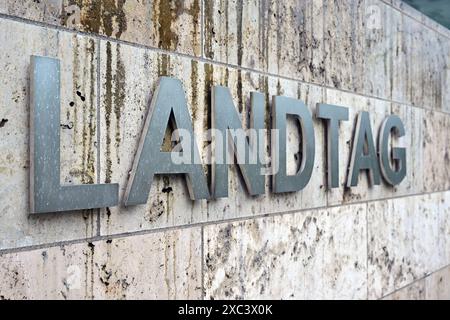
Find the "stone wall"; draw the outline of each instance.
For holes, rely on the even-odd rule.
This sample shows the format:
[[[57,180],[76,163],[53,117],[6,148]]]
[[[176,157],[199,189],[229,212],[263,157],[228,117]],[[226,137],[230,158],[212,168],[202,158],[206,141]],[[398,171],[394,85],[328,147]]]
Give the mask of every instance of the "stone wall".
[[[450,298],[450,90],[450,31],[397,0],[306,0],[302,1],[240,0],[137,1],[113,0],[3,0],[0,5],[0,298],[98,299],[111,298],[216,299],[220,298],[355,299]],[[29,215],[29,75],[31,54],[61,58],[61,182],[69,184],[92,183],[120,183],[122,197],[148,107],[159,76],[168,75],[182,80],[197,135],[210,128],[210,86],[226,85],[243,115],[248,115],[250,91],[266,92],[267,102],[273,94],[303,99],[313,112],[318,101],[350,107],[350,121],[340,124],[340,189],[326,190],[325,128],[321,121],[315,120],[316,145],[315,168],[310,184],[299,193],[278,195],[268,192],[259,198],[248,197],[235,169],[231,169],[229,199],[191,202],[184,180],[178,177],[159,177],[154,181],[147,205],[55,214]],[[357,188],[344,188],[356,113],[370,110],[373,128],[378,128],[387,114],[399,114],[407,129],[403,144],[407,149],[408,175],[401,185],[394,188],[385,185],[370,187],[364,174]],[[293,171],[298,164],[298,144],[291,142],[288,167]],[[290,141],[298,137],[291,131]]]

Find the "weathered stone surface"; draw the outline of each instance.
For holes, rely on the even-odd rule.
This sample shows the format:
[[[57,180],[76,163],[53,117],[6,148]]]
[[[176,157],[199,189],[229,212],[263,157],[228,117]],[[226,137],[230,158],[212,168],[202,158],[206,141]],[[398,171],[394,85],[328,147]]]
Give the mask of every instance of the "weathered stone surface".
[[[150,51],[102,41],[101,46],[101,147],[101,181],[107,183],[120,183],[122,198],[140,138],[142,128],[159,76],[170,75],[181,80],[187,93],[186,97],[193,120],[195,132],[200,140],[208,122],[204,108],[207,97],[205,77],[209,71],[204,65],[187,59],[163,55]],[[156,177],[153,184],[147,205],[126,208],[118,207],[102,210],[102,220],[101,227],[102,233],[120,233],[171,225],[181,225],[205,220],[206,201],[191,201],[183,177]],[[133,60],[132,64],[126,63]]]
[[[99,2],[92,0],[64,0],[64,13],[70,5],[77,5],[81,11],[79,24],[75,23],[75,28],[84,31],[92,32],[126,41],[199,56],[201,52],[201,45],[200,0],[178,1],[157,0],[153,1],[149,0],[128,2],[115,0]],[[68,26],[71,17],[64,19],[63,24]]]
[[[245,298],[302,299],[366,298],[367,293],[366,272],[366,205],[355,205],[323,210],[319,210],[233,223],[204,227],[204,246],[205,272],[204,278],[206,298],[225,299]]]
[[[433,300],[450,300],[450,268],[448,266],[430,275],[429,277],[425,278],[425,285],[426,299]]]
[[[32,251],[12,253],[0,255],[0,299],[6,299],[197,299],[201,298],[201,260],[197,258],[201,253],[201,237],[199,228],[195,228],[95,242],[75,244]]]
[[[394,138],[391,142],[392,147],[401,147],[406,148],[406,161],[407,171],[405,179],[398,185],[393,188],[393,192],[394,196],[417,194],[422,193],[424,189],[423,179],[425,168],[423,143],[424,145],[423,132],[423,117],[424,110],[422,109],[393,103],[391,113],[399,116],[403,123],[405,128],[405,136],[400,138]]]
[[[419,280],[408,286],[399,290],[383,299],[387,300],[421,300],[425,299],[430,300],[446,300],[450,299],[450,267],[446,267],[439,270],[424,278]]]
[[[392,196],[393,188],[389,186],[383,181],[378,185],[373,185],[369,180],[369,176],[364,172],[360,172],[358,186],[350,188],[346,187],[351,157],[352,145],[355,130],[357,115],[363,111],[368,111],[370,115],[372,131],[375,143],[377,143],[378,132],[384,119],[391,113],[391,103],[384,101],[344,92],[331,89],[327,89],[325,101],[326,103],[345,107],[349,108],[349,121],[343,121],[340,123],[339,140],[339,162],[340,188],[332,189],[327,191],[327,201],[328,205],[333,205],[384,198]],[[407,157],[411,154],[408,153]]]
[[[93,279],[93,298],[98,299],[200,299],[202,294],[201,273],[201,228],[192,228],[138,236],[102,241],[95,245]]]
[[[242,114],[244,126],[248,126],[250,110],[250,91],[259,91],[265,93],[267,105],[267,120],[269,116],[272,95],[285,95],[305,101],[310,108],[311,114],[314,114],[315,104],[323,99],[323,90],[318,87],[300,84],[294,81],[279,79],[189,60],[190,59],[163,55],[148,50],[107,42],[101,42],[101,77],[103,81],[101,87],[101,182],[119,182],[121,186],[121,197],[125,189],[149,104],[159,76],[167,75],[180,79],[183,83],[190,112],[204,162],[209,158],[210,145],[202,143],[201,139],[210,127],[210,91],[213,85],[223,85],[229,87],[236,106]],[[219,220],[315,207],[326,206],[324,179],[324,148],[317,147],[316,152],[314,173],[309,184],[302,192],[276,195],[267,192],[262,196],[253,198],[249,196],[234,166],[229,172],[229,198],[207,201],[190,201],[184,178],[162,176],[155,179],[146,205],[127,208],[119,207],[102,210],[102,233],[107,234],[149,229],[160,227]],[[295,172],[299,162],[299,141],[297,126],[290,127],[289,168]],[[324,132],[319,121],[314,119],[316,128],[315,135],[317,146],[323,146]],[[267,178],[266,189],[269,190],[270,179]],[[127,61],[135,61],[132,65],[124,63]],[[266,147],[267,157],[270,151]]]
[[[60,21],[62,13],[62,0],[28,1],[30,0],[5,0],[0,3],[0,13],[20,17],[26,19],[58,25]]]
[[[369,203],[368,210],[368,278],[369,298],[380,298],[417,280],[447,264],[447,258],[443,252],[443,239],[448,236],[443,231],[440,224],[441,194],[440,193]]]
[[[90,237],[94,235],[96,227],[95,215],[90,211],[83,213],[50,214],[35,216],[29,216],[29,129],[29,76],[31,55],[40,55],[61,58],[61,183],[96,183],[97,161],[96,138],[97,82],[96,60],[97,50],[97,42],[89,38],[46,29],[21,23],[0,19],[0,26],[3,31],[0,36],[2,44],[0,51],[1,70],[0,81],[2,88],[0,96],[2,126],[0,130],[2,137],[0,144],[0,195],[0,249],[26,246],[44,243]]]
[[[423,300],[426,298],[425,281],[424,279],[421,279],[408,286],[397,291],[383,298],[383,300]]]
[[[424,169],[424,188],[427,192],[447,190],[450,186],[450,132],[448,129],[450,126],[450,118],[441,112],[424,111],[423,118],[423,146],[424,164],[427,166]]]
[[[364,83],[363,93],[372,96],[380,97],[386,99],[390,99],[392,91],[392,73],[397,71],[392,70],[393,65],[392,61],[394,52],[393,46],[395,45],[394,38],[396,34],[395,24],[401,16],[394,10],[378,0],[365,0],[365,9],[364,13],[365,21],[365,39],[364,43],[365,53],[363,78],[364,76]]]
[[[205,9],[205,44],[204,51],[206,57],[218,61],[281,75],[292,78],[322,84],[324,79],[323,50],[323,0],[289,1],[256,0],[248,1],[234,1],[226,2],[215,0],[213,1],[204,1]]]
[[[110,0],[106,1],[88,0],[49,0],[43,1],[5,0],[0,5],[0,13],[52,24],[77,30],[101,35],[138,44],[199,56],[201,52],[201,0],[176,1],[172,0],[154,0],[132,1]]]
[[[92,264],[87,262],[92,259],[93,252],[86,244],[73,245],[49,248],[35,251],[13,253],[0,255],[0,299],[21,299],[25,300],[42,299],[77,299],[90,298],[89,292],[91,283],[90,278],[92,271]]]
[[[340,89],[351,90],[362,89],[361,86],[364,82],[364,75],[363,71],[364,61],[364,29],[365,27],[364,22],[365,10],[364,1],[360,0],[348,1],[333,0],[324,2],[324,25],[325,85]]]

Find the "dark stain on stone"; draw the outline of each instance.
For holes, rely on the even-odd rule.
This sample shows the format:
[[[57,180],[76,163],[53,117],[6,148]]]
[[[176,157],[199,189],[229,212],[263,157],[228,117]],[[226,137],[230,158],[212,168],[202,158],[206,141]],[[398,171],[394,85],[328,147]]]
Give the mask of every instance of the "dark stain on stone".
[[[95,167],[96,155],[93,149],[93,144],[96,133],[96,105],[97,103],[95,95],[95,89],[91,87],[89,98],[88,106],[83,106],[83,111],[87,110],[87,114],[84,112],[83,119],[84,117],[83,126],[83,168],[84,173],[82,183],[93,184],[95,179]],[[91,85],[95,87],[97,82],[96,71],[95,67],[96,63],[96,42],[90,38],[87,50],[89,57],[90,66],[89,70],[90,70],[89,76]],[[84,103],[86,99],[79,91],[77,94]]]
[[[163,201],[158,199],[158,200],[153,201],[152,205],[149,210],[148,214],[146,214],[144,218],[148,221],[150,222],[154,222],[155,221],[164,214],[164,203]]]
[[[169,186],[170,187],[165,187],[162,189],[162,193],[171,193],[173,190],[173,188]]]
[[[214,15],[214,1],[204,1],[204,10],[205,18],[204,20],[205,26],[204,25],[205,30],[205,46],[204,50],[205,56],[212,59],[214,58],[214,54],[213,50],[212,45],[215,40],[214,21],[213,19]]]
[[[70,130],[73,129],[74,125],[73,122],[70,122],[66,124],[60,124],[60,126],[62,129],[66,129]]]
[[[77,5],[81,11],[80,23],[84,31],[100,34],[104,34],[109,37],[113,36],[116,38],[120,39],[123,33],[127,28],[127,22],[124,7],[126,0],[109,0],[97,1],[75,0],[69,1],[69,5]],[[62,12],[65,19],[64,23],[67,24],[69,17],[66,12]]]
[[[115,138],[115,147],[119,148],[121,141],[121,114],[124,107],[125,95],[125,79],[126,81],[124,64],[122,61],[120,51],[120,44],[117,44],[116,49],[116,72],[114,76],[114,82],[115,86],[114,95],[114,114],[116,119]],[[117,159],[117,164],[120,164],[120,157],[119,152],[116,153]]]
[[[204,72],[205,76],[204,85],[204,101],[205,111],[203,127],[205,131],[210,129],[212,124],[211,113],[211,89],[213,85],[214,73],[214,69],[213,65],[209,64],[204,64]],[[208,185],[211,185],[211,165],[207,165],[205,168],[205,172],[208,179]],[[207,148],[210,142],[204,141],[203,149]]]
[[[113,79],[112,72],[112,54],[111,43],[108,41],[106,44],[106,72],[105,105],[105,112],[106,134],[106,172],[105,183],[110,183],[111,181],[112,172],[111,149],[111,125],[112,103],[113,105],[112,96],[113,98],[112,89],[112,83]]]
[[[169,71],[170,73],[170,57],[171,56],[163,54],[165,55],[159,55],[158,58],[158,75],[159,77],[164,76],[170,76]]]
[[[84,101],[86,100],[85,95],[84,97],[80,91],[76,91],[77,96],[81,99],[81,101],[85,102]]]
[[[158,26],[159,42],[158,46],[163,49],[170,50],[174,50],[178,42],[178,35],[172,31],[172,24],[176,18],[175,16],[176,12],[173,8],[173,5],[182,5],[177,3],[174,1],[160,0],[158,1],[154,1],[154,5],[153,12],[155,12],[155,21],[158,21]]]
[[[198,62],[193,60],[191,60],[191,81],[192,101],[192,107],[191,105],[192,110],[192,114],[193,122],[195,122],[197,115],[199,101],[198,100],[198,92],[197,88],[198,82]]]

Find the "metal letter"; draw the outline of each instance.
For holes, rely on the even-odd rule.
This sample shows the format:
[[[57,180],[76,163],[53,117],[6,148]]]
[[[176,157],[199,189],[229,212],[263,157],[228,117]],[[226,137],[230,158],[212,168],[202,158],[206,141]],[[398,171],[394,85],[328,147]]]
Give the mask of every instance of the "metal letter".
[[[167,77],[161,77],[150,106],[150,110],[147,116],[142,134],[125,194],[125,206],[129,206],[143,204],[147,202],[154,174],[185,174],[191,199],[209,199],[210,197],[206,178],[201,164],[195,163],[194,159],[200,159],[199,153],[195,137],[194,136],[191,118],[188,109],[182,84],[179,80]],[[171,114],[173,114],[175,123],[177,128],[190,132],[193,156],[192,163],[176,164],[172,161],[171,152],[161,152],[160,150]]]
[[[273,128],[279,132],[279,142],[275,141],[275,144],[272,149],[272,156],[278,168],[278,172],[273,177],[273,193],[295,192],[303,189],[309,183],[314,166],[315,154],[315,134],[311,114],[306,105],[301,100],[278,96],[273,96],[274,105],[273,110]],[[287,135],[286,128],[287,114],[296,116],[300,122],[302,141],[302,163],[299,172],[293,176],[287,176],[286,149]]]
[[[349,115],[348,108],[333,105],[323,104],[318,104],[317,111],[317,117],[323,119],[327,120],[327,164],[328,188],[339,188],[339,121],[348,121]]]
[[[219,86],[214,86],[212,93],[212,123],[213,129],[217,129],[221,133],[223,138],[221,147],[215,144],[214,149],[214,153],[215,161],[212,166],[212,192],[215,198],[223,198],[228,196],[228,164],[224,158],[228,155],[227,150],[231,138],[230,134],[230,130],[243,130],[242,123],[238,113],[234,105],[231,94],[228,88]],[[243,161],[237,161],[248,191],[251,196],[264,194],[265,190],[265,176],[260,173],[262,168],[260,159],[256,157],[256,163],[250,163],[246,160],[251,159],[250,152],[258,152],[259,143],[263,143],[258,138],[253,139],[251,147],[246,137],[244,137],[243,150],[237,147],[236,141],[233,140],[232,147],[238,159],[243,159]],[[264,126],[265,103],[263,94],[253,92],[251,95],[252,120],[253,128],[257,130],[262,130]],[[240,150],[245,153],[245,155],[241,154]]]
[[[352,187],[357,186],[358,182],[359,174],[361,170],[368,170],[370,181],[373,185],[380,185],[380,173],[376,151],[374,143],[370,121],[370,117],[369,113],[364,111],[359,114],[357,119],[356,130],[354,136],[349,172],[351,176],[347,178],[347,187]]]
[[[405,128],[400,118],[394,114],[385,119],[380,130],[379,140],[380,164],[382,174],[386,181],[393,186],[400,184],[405,177],[407,172],[406,155],[406,148],[392,148],[392,157],[398,170],[393,170],[391,167],[388,147],[389,137],[392,131],[395,131],[397,137],[403,137],[405,134]]]
[[[31,155],[30,186],[30,205],[31,213],[46,213],[117,206],[118,202],[118,184],[109,184],[60,186],[60,65],[59,60],[46,57],[31,56],[31,109],[30,118],[31,132],[30,151]]]

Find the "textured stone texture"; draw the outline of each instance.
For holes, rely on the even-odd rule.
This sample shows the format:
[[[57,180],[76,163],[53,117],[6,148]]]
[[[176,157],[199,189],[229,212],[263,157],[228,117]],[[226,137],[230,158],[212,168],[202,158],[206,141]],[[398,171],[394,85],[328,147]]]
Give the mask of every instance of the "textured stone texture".
[[[200,238],[200,229],[196,228],[101,241],[69,245],[38,250],[0,255],[0,299],[199,299],[201,295],[201,260],[196,258],[201,254]]]
[[[425,278],[413,283],[413,284],[401,289],[383,299],[387,300],[420,300],[424,299],[433,300],[450,300],[450,267],[446,267],[430,275]]]
[[[222,298],[227,299],[244,298],[305,299],[366,298],[367,292],[366,271],[366,205],[356,205],[324,210],[312,211],[241,222],[206,227],[204,236],[205,282],[206,298]]]
[[[201,298],[203,285],[205,298],[345,298],[396,299],[449,298],[450,230],[450,129],[450,32],[399,0],[303,1],[243,0],[135,1],[53,0],[39,1],[7,0],[0,2],[0,69],[0,246],[0,298]],[[145,117],[159,76],[166,75],[181,79],[198,140],[211,125],[210,92],[211,85],[228,86],[246,127],[249,122],[250,91],[265,92],[267,113],[271,110],[271,95],[283,95],[304,100],[313,114],[317,103],[324,102],[349,107],[350,120],[341,123],[339,137],[340,188],[326,190],[325,128],[322,122],[314,119],[316,146],[314,173],[308,186],[301,192],[278,195],[271,193],[270,179],[266,179],[266,195],[249,198],[236,168],[230,168],[228,199],[191,202],[183,177],[156,177],[147,204],[130,208],[119,207],[90,211],[34,216],[28,215],[29,155],[29,66],[31,54],[58,57],[62,60],[61,121],[61,183],[120,183],[122,199]],[[406,137],[391,140],[391,146],[407,147],[407,177],[400,186],[370,186],[365,172],[360,174],[358,188],[345,188],[356,115],[369,110],[374,138],[387,114],[398,114],[405,124]],[[295,173],[301,160],[298,126],[288,121],[288,172]],[[208,160],[209,144],[199,143],[203,160]],[[135,234],[168,227],[172,229],[163,233]],[[192,229],[185,229],[188,224],[203,224]],[[110,241],[98,236],[115,236]]]
[[[52,24],[91,33],[139,44],[199,56],[201,52],[201,30],[200,26],[201,0],[176,1],[172,0],[153,0],[133,1],[111,0],[104,1],[90,0],[44,0],[40,1],[18,0],[4,0],[0,5],[0,13]]]
[[[159,76],[166,75],[178,78],[182,81],[194,127],[203,160],[208,159],[209,144],[205,144],[200,140],[210,126],[210,89],[212,85],[223,85],[230,88],[236,106],[242,114],[244,125],[248,126],[248,116],[250,112],[250,91],[266,92],[266,102],[270,101],[272,95],[283,95],[304,100],[310,108],[311,114],[314,114],[315,104],[323,99],[323,90],[319,87],[306,85],[290,80],[284,80],[193,61],[186,58],[174,57],[145,50],[102,41],[101,46],[101,146],[101,182],[120,182],[122,197],[139,141],[141,129]],[[101,229],[103,234],[126,232],[207,221],[212,221],[324,206],[326,202],[324,181],[324,149],[319,147],[316,149],[315,172],[308,186],[301,192],[290,194],[275,195],[268,192],[264,195],[256,198],[250,198],[241,182],[237,171],[234,167],[229,172],[229,198],[207,201],[190,201],[184,177],[161,176],[154,180],[147,204],[128,208],[118,207],[102,210],[102,218]],[[289,167],[295,172],[298,162],[298,129],[293,125],[289,130],[291,142],[289,148]],[[316,125],[315,135],[317,146],[324,146],[324,133],[320,121],[314,120]],[[270,110],[268,103],[266,110],[268,118]],[[267,179],[266,190],[269,190],[269,179]],[[316,197],[310,197],[311,192],[315,193]],[[135,61],[128,65],[126,61]]]
[[[448,201],[441,198],[447,194],[435,194],[368,203],[368,276],[369,298],[380,298],[395,290],[399,289],[414,281],[422,278],[432,272],[449,264],[446,248],[449,236],[448,230],[442,227],[448,223]]]
[[[450,186],[450,122],[449,118],[440,112],[424,111],[423,130],[423,146],[424,162],[427,166],[424,172],[424,189],[429,192],[439,190],[447,190]]]
[[[218,61],[277,74],[297,79],[322,84],[324,79],[323,50],[323,4],[322,0],[290,1],[257,0],[247,1],[236,0],[228,2],[214,0],[205,2],[205,40],[204,51],[206,57]]]
[[[31,55],[43,55],[61,58],[61,182],[66,184],[75,183],[91,183],[96,181],[97,166],[96,155],[96,82],[96,41],[88,38],[0,19],[1,32],[0,39],[3,44],[0,49],[1,72],[0,81],[2,87],[0,91],[1,117],[3,124],[0,130],[2,138],[0,144],[0,222],[0,249],[33,245],[58,241],[76,239],[93,236],[96,228],[95,214],[90,211],[73,213],[30,216],[28,203],[29,159],[29,68]]]

